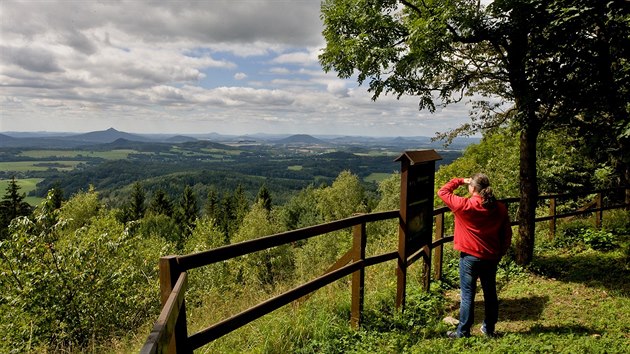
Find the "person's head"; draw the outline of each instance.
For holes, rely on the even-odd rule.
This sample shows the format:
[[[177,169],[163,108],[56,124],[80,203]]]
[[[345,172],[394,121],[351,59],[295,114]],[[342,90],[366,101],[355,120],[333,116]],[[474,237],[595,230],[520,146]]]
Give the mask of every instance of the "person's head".
[[[480,195],[483,199],[482,205],[488,209],[493,207],[496,201],[496,199],[493,194],[492,187],[491,189],[489,179],[485,174],[481,173],[477,173],[471,177],[469,185],[469,190],[471,193],[475,192]]]

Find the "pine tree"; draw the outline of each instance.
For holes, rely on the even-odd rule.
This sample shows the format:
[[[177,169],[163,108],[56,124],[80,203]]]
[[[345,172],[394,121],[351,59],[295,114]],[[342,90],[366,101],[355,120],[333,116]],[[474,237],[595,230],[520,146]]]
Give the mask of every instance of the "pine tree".
[[[25,193],[20,194],[19,191],[21,188],[13,176],[6,189],[6,192],[0,203],[0,238],[4,239],[5,238],[8,226],[13,219],[20,216],[29,216],[32,210],[31,206],[25,201]]]
[[[218,220],[219,204],[219,200],[218,195],[216,189],[211,188],[208,193],[204,207],[204,215],[209,218],[216,220]]]
[[[131,194],[131,200],[130,204],[129,209],[131,220],[138,220],[143,217],[146,210],[145,203],[146,195],[140,183],[136,182],[133,186]]]
[[[190,235],[195,226],[196,221],[198,216],[198,204],[196,196],[190,186],[186,186],[182,195],[179,205],[179,221],[182,228],[183,233],[186,237]]]
[[[263,184],[260,188],[256,197],[255,202],[256,203],[260,202],[264,209],[268,210],[266,211],[271,211],[272,205],[272,200],[271,195],[269,191],[266,186],[266,185]]]
[[[158,214],[165,215],[171,217],[173,216],[173,207],[171,202],[169,198],[163,190],[158,189],[154,194],[148,209],[152,214],[160,215]]]

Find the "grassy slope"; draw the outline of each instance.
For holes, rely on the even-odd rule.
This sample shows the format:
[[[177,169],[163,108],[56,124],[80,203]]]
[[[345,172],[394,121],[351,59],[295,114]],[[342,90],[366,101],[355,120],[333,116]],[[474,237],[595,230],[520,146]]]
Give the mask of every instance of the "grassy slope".
[[[519,277],[508,282],[500,293],[500,320],[496,330],[503,334],[500,338],[489,340],[481,336],[479,329],[483,314],[482,295],[478,296],[474,338],[454,341],[446,339],[434,338],[415,344],[410,351],[414,353],[437,352],[450,352],[455,353],[463,351],[505,353],[519,352],[584,353],[630,353],[630,326],[627,320],[630,316],[630,275],[622,252],[603,253],[588,250],[574,255],[558,255],[551,251],[539,254],[533,266],[541,274],[527,273],[525,277]],[[452,305],[451,316],[457,317],[457,291],[450,291],[448,295]]]
[[[630,274],[625,253],[620,250],[605,253],[589,250],[569,255],[559,255],[553,249],[537,254],[531,271],[499,276],[500,296],[500,321],[496,327],[501,337],[494,339],[484,338],[478,330],[483,317],[482,292],[477,295],[475,324],[472,338],[455,340],[445,338],[443,333],[453,327],[440,320],[447,316],[458,317],[458,289],[447,290],[441,304],[434,315],[415,316],[409,312],[401,318],[388,313],[395,284],[389,284],[390,290],[370,291],[370,280],[366,280],[366,299],[364,327],[358,331],[348,329],[349,289],[343,284],[326,287],[302,305],[285,307],[250,324],[200,349],[195,353],[311,353],[462,353],[630,353]],[[191,310],[189,331],[194,332],[212,323],[216,309],[202,309]],[[133,340],[135,344],[120,352],[138,352],[144,335],[138,334]],[[424,311],[424,304],[407,311]]]
[[[347,278],[320,289],[304,302],[283,307],[199,349],[196,353],[467,353],[630,353],[630,239],[626,233],[616,239],[620,247],[612,251],[595,251],[582,244],[561,248],[539,236],[533,262],[527,270],[508,262],[503,262],[498,273],[500,316],[497,327],[500,337],[493,339],[484,338],[479,331],[483,316],[483,294],[479,291],[476,301],[476,321],[471,338],[452,340],[445,337],[446,331],[455,328],[441,320],[447,316],[458,317],[457,259],[451,243],[445,248],[444,281],[432,283],[433,292],[429,294],[420,289],[421,278],[419,266],[414,265],[409,270],[406,311],[402,314],[394,309],[396,283],[392,263],[377,265],[366,269],[365,303],[361,330],[352,330],[349,325],[350,299],[350,284]],[[213,291],[187,300],[187,311],[189,335],[273,295],[247,287],[239,287],[223,293]],[[109,343],[108,352],[128,353],[138,352],[151,329],[152,321],[127,338]],[[385,240],[383,244],[373,245],[373,251],[378,253],[396,246]],[[203,274],[191,274],[191,283]]]

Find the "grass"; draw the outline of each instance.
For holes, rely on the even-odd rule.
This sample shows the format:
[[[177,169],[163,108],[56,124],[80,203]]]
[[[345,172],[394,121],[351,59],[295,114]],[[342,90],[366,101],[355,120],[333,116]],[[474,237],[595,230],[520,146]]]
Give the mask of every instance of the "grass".
[[[61,171],[69,171],[74,169],[78,164],[82,163],[82,161],[65,161],[61,160],[59,161],[28,161],[6,162],[0,162],[0,170],[9,171],[21,172],[32,171],[45,171],[51,168]]]
[[[446,316],[458,317],[458,289],[440,290],[441,284],[436,283],[437,292],[425,293],[420,290],[418,282],[413,281],[408,286],[407,310],[401,314],[394,309],[393,302],[395,284],[390,283],[388,289],[374,290],[369,278],[366,282],[367,294],[363,326],[360,330],[349,329],[349,289],[343,283],[331,285],[319,291],[305,303],[282,308],[199,349],[197,353],[312,353],[462,353],[627,353],[630,349],[630,327],[627,320],[630,316],[630,273],[622,251],[606,252],[587,250],[575,255],[562,255],[549,251],[537,254],[531,270],[520,270],[508,275],[500,275],[500,320],[496,327],[501,337],[493,339],[484,338],[479,331],[483,312],[483,293],[477,295],[475,324],[472,338],[455,340],[447,339],[444,334],[453,327],[441,321]],[[190,326],[193,332],[211,324],[207,319],[216,315],[214,305],[193,310],[189,316],[194,322]],[[213,315],[209,317],[207,311],[213,311]]]
[[[92,158],[101,158],[109,160],[127,159],[129,154],[138,153],[136,150],[128,149],[115,149],[117,150],[103,151],[95,151],[73,150],[30,150],[22,152],[17,156],[21,156],[35,158],[75,158],[79,157]]]
[[[442,281],[434,281],[430,292],[421,291],[420,266],[412,265],[408,274],[406,310],[400,313],[394,306],[396,287],[394,265],[390,262],[366,269],[365,300],[361,329],[350,329],[350,281],[345,278],[319,290],[305,301],[285,306],[198,349],[196,353],[503,353],[630,353],[630,237],[626,234],[616,237],[614,249],[596,250],[581,244],[559,247],[544,238],[540,232],[533,261],[526,269],[507,261],[502,262],[497,277],[500,302],[499,322],[497,326],[498,338],[486,339],[479,330],[483,317],[483,293],[479,291],[476,301],[476,320],[471,338],[454,340],[446,338],[445,333],[455,327],[442,320],[448,317],[458,318],[457,259],[450,243],[445,249],[444,276]],[[187,300],[187,311],[189,335],[265,299],[264,292],[248,285],[223,292],[211,291],[195,302]],[[151,327],[146,325],[126,341],[117,342],[116,352],[138,352]],[[392,249],[389,245],[377,249]]]

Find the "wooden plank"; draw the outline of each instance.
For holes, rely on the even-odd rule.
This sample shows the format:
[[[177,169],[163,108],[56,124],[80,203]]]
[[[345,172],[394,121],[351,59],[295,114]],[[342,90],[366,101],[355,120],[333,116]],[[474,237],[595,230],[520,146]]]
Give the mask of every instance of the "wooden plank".
[[[197,349],[204,345],[261,317],[295,300],[300,298],[352,273],[361,268],[377,264],[396,259],[398,255],[396,251],[381,255],[370,257],[358,262],[354,262],[331,273],[322,276],[257,305],[194,334],[189,337],[189,344],[192,349]]]
[[[178,263],[183,271],[211,264],[273,247],[291,243],[339,230],[352,227],[359,224],[395,218],[399,216],[399,212],[395,210],[383,212],[359,215],[327,223],[267,236],[252,240],[242,242],[188,255],[178,257]]]
[[[357,329],[360,325],[364,301],[364,287],[365,273],[364,266],[352,274],[351,307],[351,326]],[[367,240],[366,233],[366,224],[355,225],[353,229],[353,239],[352,258],[355,262],[364,260],[365,256],[366,240]]]
[[[434,278],[438,280],[442,278],[443,270],[442,272],[443,254],[443,245],[435,246],[434,247],[432,242],[430,249],[433,250],[434,257],[433,258]],[[435,233],[434,242],[440,240],[444,237],[444,213],[435,216]]]
[[[168,297],[156,322],[148,338],[140,352],[144,354],[161,353],[166,352],[170,341],[174,333],[177,320],[179,316],[181,307],[184,303],[185,296],[185,292],[187,288],[187,273],[183,272],[180,276],[173,290]]]

